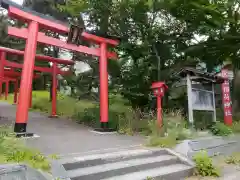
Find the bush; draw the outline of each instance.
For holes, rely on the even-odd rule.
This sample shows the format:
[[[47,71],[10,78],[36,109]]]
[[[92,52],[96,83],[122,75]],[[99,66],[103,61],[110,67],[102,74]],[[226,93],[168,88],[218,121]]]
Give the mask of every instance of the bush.
[[[85,109],[83,113],[81,112],[76,112],[76,115],[75,113],[74,117],[78,123],[80,123],[93,127],[100,127],[100,120],[99,122],[100,115],[100,111],[99,106],[95,106],[97,107],[89,108]],[[109,109],[109,128],[118,129],[119,120],[121,115],[117,112],[112,111],[114,110]]]
[[[224,124],[224,123],[217,122],[217,123],[210,128],[210,129],[213,134],[213,135],[220,136],[227,136],[231,134],[232,134],[232,129]]]
[[[159,127],[156,120],[149,121],[149,129],[151,133],[149,141],[147,145],[150,146],[168,147],[172,147],[176,145],[179,141],[191,138],[193,135],[192,131],[186,128],[186,124],[180,112],[172,111],[168,111],[170,112],[164,113],[163,121],[163,125],[160,129]]]
[[[213,161],[212,160],[208,155],[206,151],[201,151],[197,153],[193,158],[193,159],[196,164],[195,174],[197,175],[204,176],[210,176],[219,177],[220,175],[220,173],[218,169],[213,165]]]
[[[118,130],[119,134],[124,134],[133,135],[135,131],[136,132],[142,132],[147,135],[148,133],[149,135],[148,119],[141,119],[139,116],[139,111],[137,110],[133,110],[130,108],[126,109],[122,108],[116,108],[116,106],[110,106],[109,111],[109,127]],[[100,111],[99,106],[95,106],[95,107],[86,109],[82,112],[78,112],[76,109],[73,117],[78,123],[82,123],[92,127],[100,127],[99,119],[100,115],[99,113]]]

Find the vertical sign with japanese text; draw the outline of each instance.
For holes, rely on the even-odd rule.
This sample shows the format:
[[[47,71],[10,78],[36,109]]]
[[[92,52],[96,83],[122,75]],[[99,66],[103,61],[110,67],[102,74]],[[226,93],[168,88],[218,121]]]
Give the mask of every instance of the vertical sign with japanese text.
[[[222,102],[224,110],[224,120],[225,124],[231,126],[232,124],[232,109],[231,102],[230,91],[230,87],[228,77],[228,70],[226,69],[222,69],[221,73],[223,78],[225,79],[224,82],[223,84],[222,82]]]

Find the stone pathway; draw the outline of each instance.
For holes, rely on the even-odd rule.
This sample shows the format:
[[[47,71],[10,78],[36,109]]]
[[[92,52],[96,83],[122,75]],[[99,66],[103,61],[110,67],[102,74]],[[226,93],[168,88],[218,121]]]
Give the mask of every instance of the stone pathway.
[[[93,132],[88,128],[78,124],[68,119],[61,118],[53,119],[48,118],[46,114],[42,114],[37,112],[29,112],[29,119],[27,129],[28,132],[31,132],[36,134],[41,137],[27,139],[26,143],[28,146],[39,149],[42,152],[46,154],[56,154],[66,156],[75,156],[83,153],[90,152],[94,153],[95,151],[113,149],[133,147],[137,147],[144,143],[144,138],[137,136],[128,136],[116,134],[97,134]],[[16,107],[5,102],[0,102],[0,116],[2,117],[0,120],[0,124],[7,124],[14,123],[15,117]]]

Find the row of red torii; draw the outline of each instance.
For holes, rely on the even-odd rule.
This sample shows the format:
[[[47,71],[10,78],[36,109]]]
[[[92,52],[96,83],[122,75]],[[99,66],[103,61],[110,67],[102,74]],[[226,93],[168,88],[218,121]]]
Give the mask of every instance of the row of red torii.
[[[55,38],[47,36],[38,30],[43,29],[50,30],[57,33],[63,33],[65,34],[69,32],[69,28],[56,21],[54,22],[43,16],[39,16],[31,11],[27,11],[11,4],[5,3],[2,2],[1,6],[8,10],[8,16],[22,21],[28,24],[28,28],[8,27],[8,35],[27,40],[26,41],[25,51],[21,51],[2,47],[0,47],[0,88],[2,91],[2,84],[6,82],[5,95],[7,97],[9,82],[14,82],[15,84],[14,102],[17,103],[17,108],[14,132],[27,135],[28,109],[31,104],[32,84],[33,78],[38,78],[39,76],[38,72],[45,72],[52,73],[53,80],[52,93],[52,111],[51,116],[56,118],[57,114],[56,106],[57,98],[57,74],[65,75],[69,73],[68,71],[63,71],[58,68],[58,64],[72,65],[75,63],[71,60],[67,60],[41,55],[36,55],[37,43],[45,44],[62,48],[95,56],[99,58],[100,84],[100,115],[101,129],[103,130],[108,129],[108,83],[107,60],[108,58],[117,59],[117,54],[113,52],[108,51],[108,46],[117,46],[119,41],[100,37],[84,32],[81,35],[83,39],[99,45],[99,48],[91,48],[86,46],[70,44]],[[9,61],[6,58],[7,52],[8,54],[23,55],[23,64]],[[52,62],[52,67],[41,67],[35,66],[35,59],[39,61],[45,61]],[[21,79],[18,98],[17,101],[18,85],[18,77]],[[16,69],[22,69],[21,72],[17,72]]]

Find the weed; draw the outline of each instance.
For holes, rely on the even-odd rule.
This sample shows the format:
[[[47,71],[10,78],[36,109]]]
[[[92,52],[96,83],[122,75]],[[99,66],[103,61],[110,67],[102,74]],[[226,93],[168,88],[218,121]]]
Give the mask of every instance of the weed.
[[[147,145],[147,146],[156,147],[169,148],[174,147],[177,143],[176,138],[174,137],[169,136],[163,137],[155,136],[151,136]]]
[[[196,164],[195,174],[197,175],[204,176],[209,176],[218,177],[220,176],[220,172],[219,171],[214,165],[212,160],[208,155],[206,151],[199,151],[193,158],[193,159]]]
[[[234,153],[230,156],[229,156],[225,159],[225,163],[230,164],[239,165],[240,163],[240,153]]]

